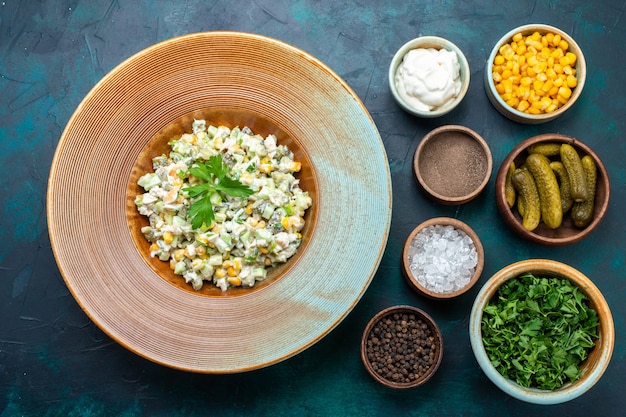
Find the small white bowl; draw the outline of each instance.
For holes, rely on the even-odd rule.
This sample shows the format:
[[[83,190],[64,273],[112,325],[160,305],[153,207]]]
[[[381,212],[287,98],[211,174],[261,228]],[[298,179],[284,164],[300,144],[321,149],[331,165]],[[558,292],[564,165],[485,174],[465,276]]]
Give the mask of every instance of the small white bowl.
[[[484,76],[485,89],[488,97],[493,106],[503,115],[509,119],[519,123],[530,124],[538,124],[547,122],[555,119],[560,116],[573,106],[581,94],[585,83],[586,75],[586,64],[583,52],[579,46],[572,37],[562,30],[552,26],[544,24],[528,24],[513,29],[507,33],[497,42],[492,50],[485,67]],[[569,44],[569,50],[575,54],[577,58],[575,66],[577,81],[577,86],[572,89],[572,95],[566,103],[555,111],[550,113],[536,114],[529,114],[518,110],[510,106],[504,101],[496,90],[492,75],[493,62],[501,46],[506,43],[511,42],[513,36],[518,33],[527,35],[537,32],[542,34],[550,32],[561,35],[559,36]]]
[[[391,62],[388,75],[390,88],[393,96],[400,106],[407,112],[419,117],[428,118],[432,118],[441,116],[453,110],[463,99],[468,89],[470,81],[470,71],[468,62],[462,51],[454,44],[448,40],[440,37],[432,36],[424,36],[409,41],[402,46],[395,54]],[[395,79],[398,68],[403,61],[405,55],[411,50],[421,48],[431,48],[439,50],[444,49],[455,52],[459,61],[460,67],[461,90],[454,100],[443,106],[434,109],[430,111],[419,110],[405,101],[399,93],[397,88]]]

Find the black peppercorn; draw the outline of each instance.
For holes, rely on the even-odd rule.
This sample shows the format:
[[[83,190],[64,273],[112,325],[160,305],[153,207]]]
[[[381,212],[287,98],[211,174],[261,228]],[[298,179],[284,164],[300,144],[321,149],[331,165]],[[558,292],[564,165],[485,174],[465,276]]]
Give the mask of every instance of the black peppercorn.
[[[434,333],[429,324],[412,313],[392,313],[377,322],[366,336],[366,356],[372,366],[373,371],[386,380],[396,383],[406,384],[421,378],[435,365],[438,349]]]

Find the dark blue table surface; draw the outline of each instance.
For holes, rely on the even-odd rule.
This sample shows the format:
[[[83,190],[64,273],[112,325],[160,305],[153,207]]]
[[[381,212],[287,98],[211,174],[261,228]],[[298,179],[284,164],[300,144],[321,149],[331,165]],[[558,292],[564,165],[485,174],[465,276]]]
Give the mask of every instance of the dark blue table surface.
[[[625,346],[625,189],[626,3],[622,1],[517,1],[471,0],[460,2],[347,0],[165,1],[60,1],[1,0],[0,7],[0,188],[3,204],[0,214],[0,416],[282,416],[402,415],[419,416],[614,416],[626,414],[623,377],[626,371]],[[200,375],[173,370],[140,358],[106,336],[82,311],[66,287],[53,257],[47,230],[45,204],[47,181],[52,157],[62,131],[75,108],[96,82],[124,59],[161,40],[195,31],[238,30],[270,36],[294,45],[322,60],[354,89],[373,117],[385,146],[392,175],[394,199],[390,235],[381,265],[365,295],[344,321],[320,342],[290,359],[260,370],[234,375]],[[498,390],[479,369],[469,345],[468,315],[481,282],[512,261],[541,257],[567,262],[589,276],[603,292],[613,312],[617,336],[613,358],[601,381],[585,395],[566,404],[539,407],[518,401]],[[498,215],[494,198],[495,169],[506,155],[520,140],[549,131],[575,136],[590,145],[601,156],[610,174],[612,193],[608,214],[598,230],[581,243],[561,248],[548,248],[524,241],[509,230]],[[564,29],[576,39],[586,55],[588,76],[582,97],[569,113],[550,123],[532,126],[516,124],[500,116],[487,100],[482,83],[484,65],[493,44],[513,27],[529,23],[547,23]],[[443,362],[436,376],[420,389],[393,392],[377,384],[364,370],[359,355],[359,340],[366,322],[379,310],[395,304],[410,304],[428,311],[440,325],[446,342]],[[482,240],[486,252],[485,269],[478,286],[456,300],[445,302],[430,301],[412,292],[401,277],[400,248],[411,229],[425,219],[437,216],[457,217],[473,227]],[[428,120],[412,117],[395,105],[387,85],[387,69],[393,54],[404,42],[421,35],[438,35],[452,40],[466,53],[471,69],[471,85],[462,106],[442,118]],[[426,199],[417,188],[411,174],[411,157],[421,138],[433,128],[446,124],[462,124],[479,132],[490,145],[494,160],[494,174],[487,189],[478,199],[458,207],[439,206]]]

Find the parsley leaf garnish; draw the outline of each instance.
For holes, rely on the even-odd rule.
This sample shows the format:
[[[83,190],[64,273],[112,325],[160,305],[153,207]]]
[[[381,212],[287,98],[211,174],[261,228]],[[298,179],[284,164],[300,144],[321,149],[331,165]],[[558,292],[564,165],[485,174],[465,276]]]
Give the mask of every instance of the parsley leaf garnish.
[[[593,347],[598,336],[598,313],[590,307],[586,296],[573,284],[567,279],[555,278],[540,278],[530,274],[524,274],[503,284],[484,309],[481,326],[483,343],[491,362],[501,375],[525,387],[533,387],[546,390],[554,390],[569,381],[573,382],[581,376],[580,365]]]
[[[243,198],[253,194],[253,189],[230,177],[230,168],[223,162],[221,154],[217,154],[210,157],[206,163],[196,162],[188,171],[189,174],[205,182],[182,189],[194,200],[188,211],[188,215],[191,219],[192,228],[197,229],[205,225],[210,225],[215,217],[212,200],[216,194],[222,197],[230,196],[232,197]]]

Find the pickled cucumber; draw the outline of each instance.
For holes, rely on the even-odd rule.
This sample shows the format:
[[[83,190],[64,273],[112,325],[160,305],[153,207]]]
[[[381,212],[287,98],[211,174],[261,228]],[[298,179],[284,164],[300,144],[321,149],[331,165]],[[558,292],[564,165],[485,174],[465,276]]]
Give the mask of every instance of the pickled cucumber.
[[[560,151],[561,160],[567,171],[570,181],[570,192],[572,197],[575,202],[582,202],[586,200],[588,196],[587,186],[584,172],[581,160],[575,148],[571,145],[567,143],[563,143],[561,146]]]
[[[526,164],[535,181],[539,196],[541,216],[542,221],[550,228],[554,229],[561,225],[563,216],[559,186],[555,174],[551,168],[549,159],[544,155],[533,153],[526,158]],[[525,210],[529,209],[525,204]]]
[[[504,188],[505,194],[505,198],[510,209],[515,205],[516,193],[511,181],[511,177],[516,168],[514,162],[511,162],[508,168],[507,175],[506,175]]]
[[[560,154],[560,150],[561,144],[556,142],[541,142],[543,143],[538,143],[528,146],[528,153],[538,153],[549,157],[556,156]]]
[[[569,177],[565,168],[562,162],[558,161],[554,161],[550,162],[550,168],[554,171],[557,177],[559,184],[560,193],[562,209],[563,213],[565,213],[571,209],[573,202],[571,195],[570,186],[570,182]]]
[[[584,171],[588,194],[588,198],[582,202],[577,202],[573,204],[571,211],[571,216],[575,226],[580,227],[585,227],[590,223],[593,218],[595,199],[595,195],[597,179],[597,168],[591,156],[586,155],[580,160]]]
[[[521,204],[523,208],[522,221],[522,226],[526,229],[530,231],[534,230],[539,225],[541,218],[540,202],[537,188],[532,174],[527,169],[516,169],[511,176],[511,181],[517,193],[519,204]]]

